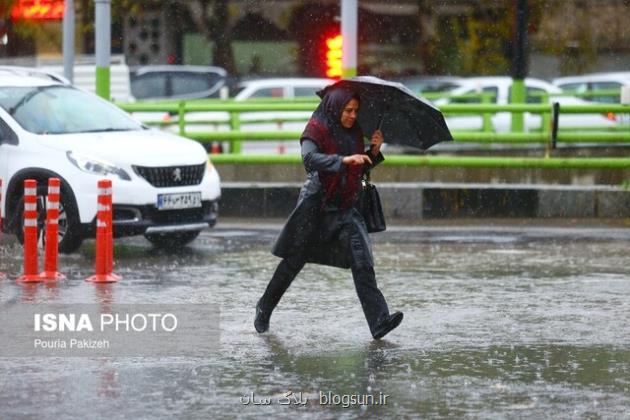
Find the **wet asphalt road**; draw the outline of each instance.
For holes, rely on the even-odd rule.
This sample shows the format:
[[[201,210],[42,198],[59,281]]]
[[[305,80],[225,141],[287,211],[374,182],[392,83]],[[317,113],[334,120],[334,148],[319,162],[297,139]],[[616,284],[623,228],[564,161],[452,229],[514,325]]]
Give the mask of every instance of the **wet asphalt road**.
[[[308,264],[292,285],[272,317],[270,333],[259,336],[252,327],[254,305],[279,261],[268,253],[280,225],[222,224],[204,234],[187,249],[174,254],[153,249],[142,237],[117,240],[115,270],[124,279],[104,289],[82,281],[92,273],[94,245],[87,241],[76,255],[60,256],[60,268],[69,278],[55,286],[25,287],[14,282],[21,269],[21,249],[10,239],[0,249],[0,269],[10,276],[0,282],[0,306],[52,303],[202,303],[219,307],[221,336],[218,351],[205,357],[121,358],[0,358],[0,418],[63,418],[305,418],[630,418],[630,252],[630,228],[600,228],[515,226],[421,226],[392,228],[387,233],[373,235],[377,280],[392,310],[404,310],[406,320],[384,340],[372,341],[357,298],[349,271]],[[375,396],[365,404],[351,404],[350,398],[367,395]],[[295,404],[282,404],[292,391]],[[326,404],[337,396],[338,403]]]

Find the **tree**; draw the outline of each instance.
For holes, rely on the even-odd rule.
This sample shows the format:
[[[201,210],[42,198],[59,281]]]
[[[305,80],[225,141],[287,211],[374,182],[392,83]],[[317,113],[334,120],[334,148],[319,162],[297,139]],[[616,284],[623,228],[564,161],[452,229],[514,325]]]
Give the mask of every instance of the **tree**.
[[[569,3],[563,8],[562,25],[558,25],[558,18],[544,22],[546,32],[553,31],[553,37],[538,39],[537,46],[539,50],[555,56],[559,57],[559,69],[562,74],[578,74],[588,71],[591,64],[596,61],[597,51],[596,35],[593,30],[592,22],[594,21],[593,8],[589,7],[589,3],[581,0]]]
[[[437,66],[431,61],[436,55],[436,48],[435,13],[435,9],[432,3],[427,0],[417,0],[418,8],[418,24],[420,32],[418,39],[418,48],[421,59],[421,64],[420,73],[427,74],[431,74],[435,72]]]
[[[441,14],[438,19],[433,18],[436,14],[436,1],[418,0],[420,18],[422,22],[420,45],[425,71],[430,74],[488,75],[509,73],[512,56],[512,44],[515,25],[514,2],[510,1],[500,2],[489,0],[462,1],[463,5],[468,3],[467,13],[453,14]],[[529,32],[536,31],[544,11],[548,14],[550,6],[543,0],[529,0]]]

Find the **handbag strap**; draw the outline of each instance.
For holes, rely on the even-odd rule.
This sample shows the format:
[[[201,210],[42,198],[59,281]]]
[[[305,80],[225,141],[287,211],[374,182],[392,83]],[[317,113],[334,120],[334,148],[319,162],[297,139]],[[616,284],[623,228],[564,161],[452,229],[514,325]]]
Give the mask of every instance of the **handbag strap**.
[[[362,179],[368,182],[370,182],[370,170],[366,168],[363,170]]]

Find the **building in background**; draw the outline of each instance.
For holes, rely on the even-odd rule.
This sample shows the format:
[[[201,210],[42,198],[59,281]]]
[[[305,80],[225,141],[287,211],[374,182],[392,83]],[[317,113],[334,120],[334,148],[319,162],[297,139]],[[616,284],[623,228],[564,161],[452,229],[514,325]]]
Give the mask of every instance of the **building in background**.
[[[123,24],[123,52],[129,65],[162,64],[176,64],[181,53],[181,41],[177,36],[176,27],[170,19],[169,13],[162,8],[147,11],[141,15],[125,16]]]
[[[129,65],[174,64],[218,65],[241,77],[281,75],[325,76],[327,41],[339,33],[339,0],[214,0],[207,2],[198,0],[120,0],[112,2],[112,54],[124,54]],[[488,0],[451,0],[447,2],[436,0],[363,0],[359,2],[359,73],[385,76],[424,74],[482,75],[508,73],[511,56],[511,39],[513,27],[513,3]],[[630,66],[630,32],[627,28],[628,0],[530,0],[530,75],[545,78],[590,71],[627,70]],[[27,11],[29,5],[49,2],[58,8],[63,0],[4,0],[0,6],[0,57],[61,55],[61,22],[60,17],[12,14],[17,7]],[[75,0],[77,11],[77,54],[93,54],[93,0]]]

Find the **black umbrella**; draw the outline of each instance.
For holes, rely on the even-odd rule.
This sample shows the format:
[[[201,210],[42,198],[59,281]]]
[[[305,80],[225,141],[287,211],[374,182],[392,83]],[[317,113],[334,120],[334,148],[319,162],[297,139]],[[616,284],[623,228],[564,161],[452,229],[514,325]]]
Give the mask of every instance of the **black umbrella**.
[[[359,94],[361,101],[359,115],[359,123],[366,135],[371,135],[378,127],[382,130],[386,143],[415,147],[424,150],[440,142],[453,140],[442,114],[436,107],[429,102],[417,96],[402,84],[383,80],[372,76],[361,76],[352,78],[341,80],[317,92],[322,99],[329,90],[339,87],[345,87]]]

